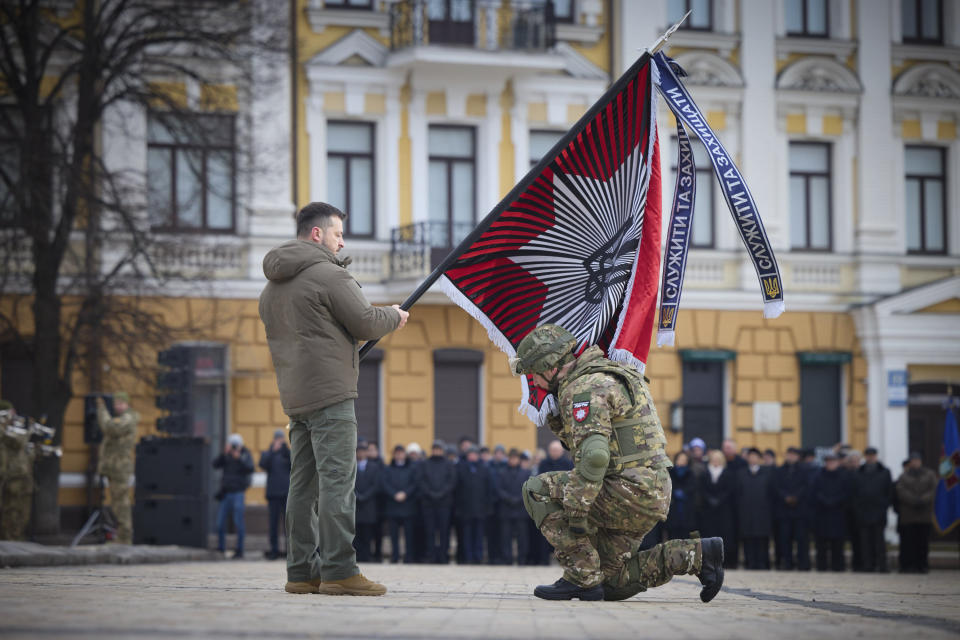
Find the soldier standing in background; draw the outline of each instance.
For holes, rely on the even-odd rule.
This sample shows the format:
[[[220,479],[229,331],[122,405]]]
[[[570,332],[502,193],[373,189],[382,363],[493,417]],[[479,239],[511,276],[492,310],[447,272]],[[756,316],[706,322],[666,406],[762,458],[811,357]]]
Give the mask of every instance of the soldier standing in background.
[[[101,397],[97,398],[98,421],[103,437],[99,454],[98,473],[108,479],[111,508],[117,521],[117,542],[124,544],[132,544],[132,523],[129,481],[134,472],[134,455],[139,415],[130,408],[129,396],[126,392],[118,391],[113,396],[115,415],[111,416]]]
[[[30,435],[27,429],[11,428],[12,418],[17,416],[10,402],[2,401],[3,410],[8,412],[7,417],[0,426],[0,440],[2,438],[3,466],[0,478],[2,485],[2,508],[0,512],[0,539],[9,540],[23,540],[30,519],[32,498],[34,486],[33,471],[34,457],[33,448],[29,446]]]
[[[545,324],[533,330],[522,340],[510,365],[515,375],[531,375],[534,384],[556,396],[561,416],[551,416],[546,423],[574,454],[574,469],[569,472],[555,472],[530,478],[523,486],[523,499],[528,511],[552,546],[565,573],[555,584],[537,586],[534,596],[555,600],[621,600],[670,580],[675,575],[696,574],[703,585],[700,598],[706,603],[718,593],[723,581],[723,543],[721,539],[672,540],[645,551],[637,551],[645,534],[667,517],[671,496],[670,461],[665,452],[666,440],[645,381],[635,369],[605,359],[599,347],[591,346],[578,357],[573,352],[578,340],[560,326]]]

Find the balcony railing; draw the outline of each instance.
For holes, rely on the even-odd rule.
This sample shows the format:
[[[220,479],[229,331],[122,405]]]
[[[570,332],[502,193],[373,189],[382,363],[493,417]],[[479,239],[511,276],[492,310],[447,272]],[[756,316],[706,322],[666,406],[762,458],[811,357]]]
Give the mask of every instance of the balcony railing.
[[[475,225],[471,223],[451,223],[439,221],[425,221],[392,229],[391,240],[390,279],[417,279],[425,276],[448,255],[450,251],[472,231]]]
[[[513,0],[504,8],[482,0],[401,0],[390,6],[391,49],[395,50],[426,45],[451,45],[487,49],[543,52],[552,48],[556,40],[556,20],[553,13],[551,0],[536,2],[529,0]]]

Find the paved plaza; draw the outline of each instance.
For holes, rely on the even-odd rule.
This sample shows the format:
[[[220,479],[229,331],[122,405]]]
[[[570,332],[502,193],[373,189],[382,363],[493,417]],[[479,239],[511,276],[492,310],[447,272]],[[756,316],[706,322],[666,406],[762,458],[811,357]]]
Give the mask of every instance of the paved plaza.
[[[0,638],[310,638],[754,638],[955,638],[960,637],[960,572],[939,570],[927,575],[882,575],[728,571],[725,589],[710,605],[699,602],[699,584],[693,576],[678,577],[665,586],[619,603],[546,602],[531,596],[533,586],[557,579],[557,567],[520,568],[413,565],[365,565],[362,569],[369,577],[383,581],[390,590],[384,598],[285,594],[283,563],[262,561],[223,561],[149,565],[103,565],[0,569]]]

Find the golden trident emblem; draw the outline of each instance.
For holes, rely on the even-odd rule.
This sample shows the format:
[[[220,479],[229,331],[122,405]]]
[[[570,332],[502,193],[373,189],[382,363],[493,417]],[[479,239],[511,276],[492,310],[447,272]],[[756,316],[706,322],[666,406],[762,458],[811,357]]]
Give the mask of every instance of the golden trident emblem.
[[[775,276],[771,276],[762,280],[767,298],[775,298],[780,295],[780,288],[779,279]]]
[[[673,307],[664,307],[661,312],[661,327],[668,327],[672,326],[676,309]]]

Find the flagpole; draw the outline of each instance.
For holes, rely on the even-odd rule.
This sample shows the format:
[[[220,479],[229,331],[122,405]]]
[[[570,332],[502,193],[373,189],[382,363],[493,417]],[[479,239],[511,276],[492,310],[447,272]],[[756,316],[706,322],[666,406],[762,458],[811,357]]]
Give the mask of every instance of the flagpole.
[[[494,208],[433,270],[408,297],[399,307],[408,311],[461,255],[468,248],[476,242],[503,211],[521,195],[542,172],[553,158],[579,134],[613,96],[622,91],[629,82],[639,71],[642,66],[650,61],[654,53],[661,48],[689,15],[689,10],[678,22],[671,27],[646,51],[634,63],[568,131],[513,188]],[[359,350],[359,357],[361,361],[379,340],[369,340]]]

